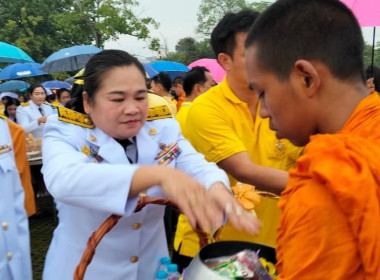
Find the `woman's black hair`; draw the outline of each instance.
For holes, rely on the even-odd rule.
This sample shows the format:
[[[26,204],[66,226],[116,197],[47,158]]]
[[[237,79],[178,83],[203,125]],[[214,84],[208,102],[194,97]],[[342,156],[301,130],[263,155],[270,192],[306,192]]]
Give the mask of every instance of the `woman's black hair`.
[[[158,84],[161,84],[166,91],[169,92],[172,86],[171,78],[167,72],[159,72],[159,74],[158,74],[153,77],[152,77],[151,81],[153,81]]]
[[[47,94],[47,93],[44,87],[40,84],[34,84],[30,86],[28,90],[29,95],[32,95],[33,91],[37,88],[41,87],[45,93],[46,96]]]
[[[85,90],[91,102],[94,100],[96,93],[100,86],[102,79],[103,74],[114,68],[119,67],[135,65],[140,71],[145,78],[145,71],[142,64],[134,57],[128,53],[124,51],[118,50],[104,50],[94,55],[86,65],[84,75],[83,74],[84,83],[83,87],[78,86],[75,90],[73,89],[72,99],[68,102],[69,103],[65,106],[79,112],[84,113],[82,92]]]
[[[57,93],[57,97],[59,102],[61,97],[61,96],[63,92],[68,92],[71,97],[71,93],[69,89],[65,88],[61,88],[59,89],[58,89],[56,93]]]
[[[20,105],[20,101],[17,99],[13,98],[9,98],[6,104],[5,103],[4,114],[5,116],[9,117],[8,111],[8,107],[12,105],[16,105],[18,107]],[[13,121],[17,122],[16,119]]]

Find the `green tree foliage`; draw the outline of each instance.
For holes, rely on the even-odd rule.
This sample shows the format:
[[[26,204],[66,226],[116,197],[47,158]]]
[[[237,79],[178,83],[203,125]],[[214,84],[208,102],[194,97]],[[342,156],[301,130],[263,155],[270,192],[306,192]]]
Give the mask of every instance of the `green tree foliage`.
[[[105,41],[109,39],[117,39],[120,34],[127,34],[145,40],[151,40],[149,29],[151,27],[157,28],[158,24],[152,18],[148,17],[142,18],[137,16],[134,10],[138,5],[138,1],[132,0],[22,0],[13,1],[5,0],[0,0],[0,40],[17,46],[23,49],[37,61],[42,62],[47,56],[61,48],[75,45],[86,44],[94,44],[99,47],[103,47]],[[153,39],[151,46],[154,50],[156,46]]]
[[[209,37],[213,29],[219,21],[226,13],[231,12],[235,12],[244,9],[252,9],[258,11],[262,11],[272,3],[270,1],[250,2],[243,0],[203,0],[199,8],[198,15],[198,21],[197,32],[204,35],[204,36]]]
[[[150,17],[140,18],[136,16],[133,8],[138,6],[138,1],[132,0],[74,0],[74,9],[73,14],[78,20],[80,25],[84,31],[90,34],[96,46],[103,47],[105,41],[109,39],[117,40],[120,34],[127,34],[138,38],[139,39],[149,39],[149,27],[153,27],[157,28],[158,24]],[[155,47],[154,41],[153,43],[152,47]]]
[[[169,53],[166,59],[168,60],[180,62],[186,65],[190,64],[192,62],[201,58],[215,58],[208,39],[203,40],[198,43],[194,38],[188,37],[180,39],[175,47],[176,51]]]
[[[364,65],[367,67],[371,65],[372,53],[372,45],[367,45],[366,43],[364,51]],[[380,67],[380,43],[379,41],[375,47],[374,54],[374,65]]]

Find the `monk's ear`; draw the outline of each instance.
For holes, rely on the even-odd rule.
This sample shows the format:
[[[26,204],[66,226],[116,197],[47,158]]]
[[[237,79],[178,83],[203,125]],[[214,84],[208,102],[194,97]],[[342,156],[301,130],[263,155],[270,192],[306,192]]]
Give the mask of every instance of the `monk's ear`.
[[[294,64],[294,73],[297,77],[297,79],[306,93],[308,97],[311,97],[315,95],[320,87],[321,78],[317,69],[310,61],[304,60],[297,60]]]
[[[217,59],[219,63],[225,71],[227,71],[231,69],[232,59],[228,54],[224,53],[219,53]]]

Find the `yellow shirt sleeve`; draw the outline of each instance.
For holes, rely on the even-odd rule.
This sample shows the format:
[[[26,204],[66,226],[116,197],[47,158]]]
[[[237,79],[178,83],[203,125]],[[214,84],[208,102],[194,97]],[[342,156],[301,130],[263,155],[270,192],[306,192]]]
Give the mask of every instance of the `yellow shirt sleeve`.
[[[218,108],[197,103],[191,106],[186,123],[188,136],[190,141],[197,151],[205,155],[206,160],[217,163],[237,153],[247,151],[239,136],[233,130],[229,121],[224,117],[226,113]]]

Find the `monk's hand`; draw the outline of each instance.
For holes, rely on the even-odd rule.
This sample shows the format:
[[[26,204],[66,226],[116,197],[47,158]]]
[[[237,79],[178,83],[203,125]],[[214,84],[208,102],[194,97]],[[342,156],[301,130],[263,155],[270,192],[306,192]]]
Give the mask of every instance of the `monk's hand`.
[[[367,81],[367,87],[369,91],[369,93],[371,93],[375,91],[374,78],[369,78]]]
[[[245,210],[236,199],[233,195],[226,187],[223,183],[217,182],[212,185],[209,191],[209,193],[212,198],[217,204],[220,209],[224,212],[228,219],[235,228],[239,230],[243,230],[251,234],[258,234],[261,224],[257,219],[255,215],[250,211]]]
[[[212,230],[217,225],[221,225],[223,221],[223,210],[209,194],[207,190],[197,181],[188,175],[178,170],[170,168],[165,168],[164,174],[169,170],[170,172],[163,177],[160,185],[164,193],[175,202],[181,211],[187,218],[192,227],[200,229],[203,231],[208,232]]]

